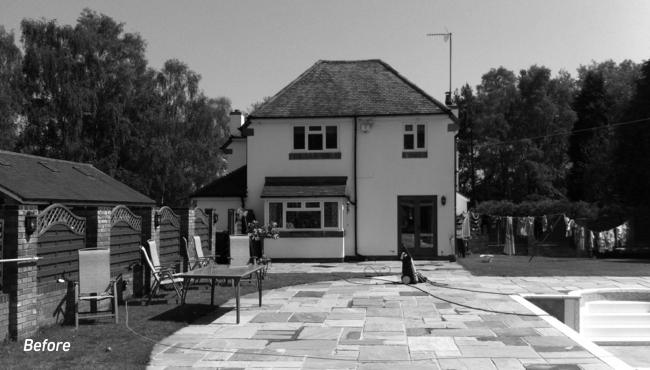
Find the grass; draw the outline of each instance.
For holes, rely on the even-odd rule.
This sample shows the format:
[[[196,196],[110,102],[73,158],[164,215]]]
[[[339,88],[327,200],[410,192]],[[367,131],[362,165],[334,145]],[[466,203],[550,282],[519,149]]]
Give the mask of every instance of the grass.
[[[149,361],[149,356],[155,342],[159,341],[185,326],[192,324],[208,323],[229,311],[210,306],[210,286],[205,284],[188,293],[188,304],[182,306],[176,305],[173,293],[167,293],[168,301],[149,305],[139,305],[139,301],[128,303],[129,326],[136,332],[150,339],[146,340],[130,332],[125,324],[125,306],[119,306],[120,323],[116,325],[108,320],[80,324],[79,329],[75,330],[74,325],[57,325],[42,329],[38,333],[31,337],[35,342],[44,340],[70,342],[70,352],[23,352],[24,341],[10,341],[0,344],[0,357],[3,369],[110,369],[117,368],[121,369],[144,368]],[[317,274],[270,274],[263,284],[264,291],[287,286],[365,276],[363,274],[343,273],[337,274],[321,273]],[[215,289],[215,305],[219,305],[234,297],[234,287],[220,287]],[[258,292],[255,285],[242,282],[242,296]]]
[[[508,256],[495,254],[491,263],[482,262],[478,255],[473,254],[465,258],[460,258],[456,261],[475,276],[542,276],[621,276],[625,277],[650,276],[650,259],[601,259],[579,258],[535,257],[531,260],[530,256]]]

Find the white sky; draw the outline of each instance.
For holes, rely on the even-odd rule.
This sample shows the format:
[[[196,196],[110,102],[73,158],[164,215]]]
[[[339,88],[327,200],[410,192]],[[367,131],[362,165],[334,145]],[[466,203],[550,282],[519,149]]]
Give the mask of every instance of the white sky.
[[[74,24],[82,9],[87,7],[125,23],[126,32],[139,32],[147,42],[147,58],[153,67],[160,68],[166,59],[177,58],[202,75],[201,87],[209,97],[226,96],[232,100],[234,108],[246,109],[250,104],[278,91],[318,60],[382,59],[423,89],[441,101],[448,86],[449,43],[425,35],[448,30],[453,33],[453,89],[467,83],[474,87],[488,70],[501,65],[516,72],[533,64],[546,65],[555,73],[563,68],[575,76],[578,65],[609,59],[619,62],[625,59],[641,62],[648,59],[650,50],[650,0],[547,0],[543,1],[487,0],[464,1],[460,0],[301,0],[114,0],[106,1],[58,0],[0,0],[0,25],[20,35],[19,23],[24,18],[57,19],[60,24]]]

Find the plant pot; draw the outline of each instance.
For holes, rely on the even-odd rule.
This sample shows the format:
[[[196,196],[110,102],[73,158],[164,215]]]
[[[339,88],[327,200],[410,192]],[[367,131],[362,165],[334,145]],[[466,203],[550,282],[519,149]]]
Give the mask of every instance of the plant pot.
[[[256,258],[260,258],[265,255],[264,254],[264,239],[256,240],[251,239],[249,244],[250,248],[250,256]]]

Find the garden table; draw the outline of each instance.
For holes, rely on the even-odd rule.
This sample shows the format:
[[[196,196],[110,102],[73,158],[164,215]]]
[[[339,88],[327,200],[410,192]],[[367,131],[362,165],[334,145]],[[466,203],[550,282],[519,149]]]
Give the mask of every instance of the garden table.
[[[251,264],[244,266],[235,266],[215,264],[212,264],[186,272],[176,274],[173,276],[183,278],[183,290],[180,304],[184,304],[187,292],[192,280],[199,280],[203,278],[211,279],[211,305],[214,305],[214,293],[216,281],[222,279],[230,279],[234,282],[236,297],[236,323],[240,324],[240,283],[242,279],[253,274],[256,276],[259,296],[259,306],[262,306],[262,271],[266,266]]]

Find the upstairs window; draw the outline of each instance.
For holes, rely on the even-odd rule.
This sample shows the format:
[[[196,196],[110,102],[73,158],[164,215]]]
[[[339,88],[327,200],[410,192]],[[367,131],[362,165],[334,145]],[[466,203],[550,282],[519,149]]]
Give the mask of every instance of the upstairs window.
[[[405,151],[421,151],[426,149],[426,126],[423,124],[404,124],[404,130],[403,143]]]
[[[327,151],[338,150],[338,127],[335,125],[298,125],[293,127],[293,149],[297,151]]]

